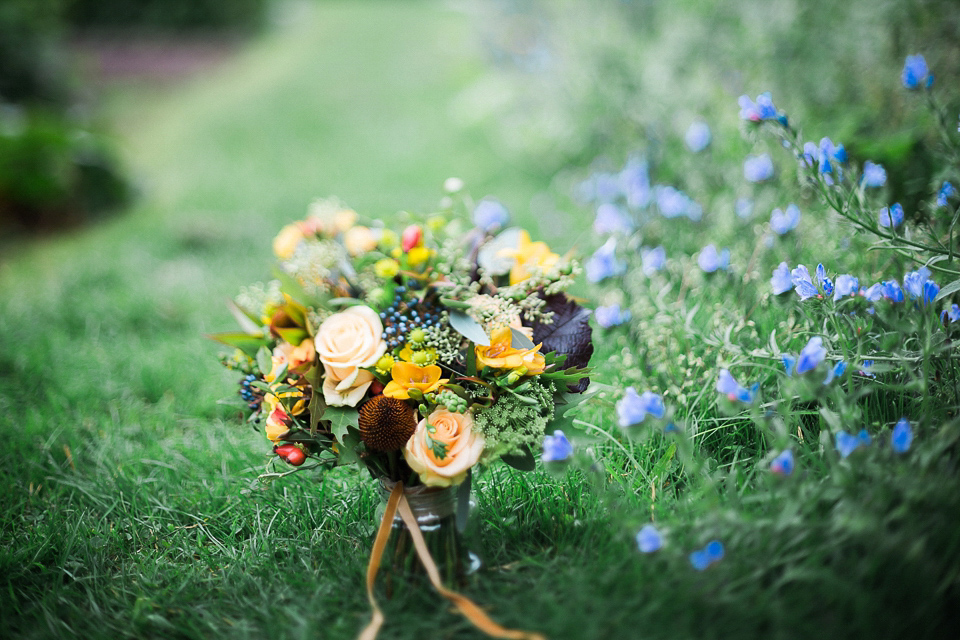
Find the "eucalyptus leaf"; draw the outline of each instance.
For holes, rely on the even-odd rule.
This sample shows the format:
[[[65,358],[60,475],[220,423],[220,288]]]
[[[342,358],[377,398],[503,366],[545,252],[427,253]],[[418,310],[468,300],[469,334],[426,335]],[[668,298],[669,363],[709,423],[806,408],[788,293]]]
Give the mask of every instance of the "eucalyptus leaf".
[[[336,298],[332,298],[326,303],[331,306],[344,306],[346,307],[360,305],[364,304],[363,301],[356,298],[348,297],[340,297]]]
[[[535,344],[521,331],[515,328],[511,327],[511,334],[512,338],[511,343],[511,347],[517,349],[531,349],[535,347]]]
[[[475,344],[483,346],[490,346],[489,338],[481,325],[467,314],[454,310],[448,310],[450,325],[459,333]]]
[[[256,361],[261,372],[265,375],[272,370],[272,354],[265,346],[261,346],[256,355]]]

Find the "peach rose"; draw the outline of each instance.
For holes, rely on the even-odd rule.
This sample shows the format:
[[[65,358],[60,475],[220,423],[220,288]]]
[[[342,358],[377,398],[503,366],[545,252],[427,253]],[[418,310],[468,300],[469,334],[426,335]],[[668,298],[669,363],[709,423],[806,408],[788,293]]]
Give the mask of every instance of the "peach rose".
[[[323,390],[325,402],[332,406],[355,406],[363,396],[374,379],[373,374],[362,369],[374,366],[386,350],[386,343],[382,338],[383,326],[376,312],[367,306],[357,305],[328,317],[318,328],[314,341],[317,356],[325,371]]]
[[[344,232],[343,241],[345,247],[350,255],[354,256],[371,251],[377,247],[378,239],[372,230],[364,226],[354,226]]]
[[[480,434],[473,432],[473,420],[470,413],[463,414],[451,412],[445,409],[437,409],[419,423],[414,434],[408,441],[403,452],[405,460],[412,469],[419,474],[421,481],[428,486],[445,487],[461,483],[464,479],[468,470],[477,462],[484,448],[484,440]]]
[[[273,249],[276,256],[282,260],[289,260],[293,256],[298,245],[304,238],[304,234],[298,223],[293,223],[283,227],[273,241]]]

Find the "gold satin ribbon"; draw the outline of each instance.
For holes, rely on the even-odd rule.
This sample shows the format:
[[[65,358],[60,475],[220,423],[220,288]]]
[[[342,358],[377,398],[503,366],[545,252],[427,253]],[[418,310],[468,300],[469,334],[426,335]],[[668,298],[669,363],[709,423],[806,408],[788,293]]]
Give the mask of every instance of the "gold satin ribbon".
[[[412,537],[417,554],[427,573],[431,583],[438,592],[456,606],[460,613],[477,628],[492,637],[510,640],[547,640],[542,634],[527,631],[506,629],[495,622],[477,605],[468,598],[443,586],[438,569],[430,554],[415,517],[403,492],[403,482],[398,482],[393,489],[388,500],[374,543],[367,572],[367,596],[373,610],[372,619],[358,637],[358,640],[374,640],[385,619],[376,601],[374,594],[375,579],[381,563],[383,552],[390,535],[393,521],[397,512],[406,525]]]

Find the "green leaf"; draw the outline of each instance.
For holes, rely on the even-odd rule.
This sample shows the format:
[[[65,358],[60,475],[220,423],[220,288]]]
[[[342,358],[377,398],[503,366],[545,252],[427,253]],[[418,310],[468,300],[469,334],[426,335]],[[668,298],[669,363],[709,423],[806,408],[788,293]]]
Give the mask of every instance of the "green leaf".
[[[336,298],[333,298],[327,301],[327,305],[336,307],[343,306],[347,307],[365,304],[363,301],[355,298],[347,297],[340,297]]]
[[[263,347],[269,344],[269,340],[261,335],[255,335],[242,332],[222,332],[224,333],[210,334],[208,337],[218,342],[241,350],[250,357],[256,357],[258,350]]]
[[[262,374],[267,375],[272,369],[272,354],[265,346],[261,346],[255,356],[257,364]]]
[[[227,308],[236,320],[241,329],[246,333],[252,335],[263,335],[263,328],[260,323],[259,318],[252,313],[241,307],[232,300],[227,299]]]
[[[511,347],[517,349],[531,349],[536,346],[524,333],[515,328],[511,327]]]
[[[324,420],[329,420],[331,427],[331,431],[338,442],[344,443],[344,438],[349,427],[356,427],[358,420],[358,409],[351,407],[341,407],[327,406],[324,412]]]
[[[536,463],[534,456],[527,447],[524,447],[522,452],[503,455],[501,458],[506,464],[520,471],[531,471],[535,469]]]
[[[490,346],[489,338],[481,325],[468,315],[459,311],[449,310],[449,321],[452,328],[472,342],[479,345],[486,346]]]
[[[945,285],[940,291],[936,297],[934,301],[938,301],[955,293],[960,290],[960,279],[959,279]]]
[[[338,447],[338,456],[339,464],[344,465],[358,463],[359,457],[356,451],[360,444],[360,439],[358,433],[345,433],[342,440],[337,440],[341,443]]]

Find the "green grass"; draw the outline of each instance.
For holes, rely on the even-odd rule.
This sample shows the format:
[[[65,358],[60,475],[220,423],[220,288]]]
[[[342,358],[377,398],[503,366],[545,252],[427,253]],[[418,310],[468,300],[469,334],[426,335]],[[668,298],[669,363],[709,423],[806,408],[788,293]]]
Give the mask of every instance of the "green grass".
[[[370,480],[349,469],[262,486],[254,482],[266,459],[268,442],[217,400],[234,393],[236,379],[217,364],[218,347],[203,335],[233,328],[223,303],[243,285],[268,277],[270,241],[280,226],[303,215],[311,199],[335,194],[364,215],[390,216],[400,209],[425,211],[436,205],[444,178],[459,175],[476,197],[494,193],[509,207],[516,221],[561,251],[583,241],[588,225],[582,211],[543,216],[544,203],[564,198],[548,191],[553,177],[499,152],[489,125],[467,124],[450,105],[487,70],[468,17],[434,2],[327,2],[304,6],[286,25],[252,42],[229,62],[180,86],[130,85],[111,88],[102,105],[142,186],[142,199],[127,215],[79,233],[6,247],[0,266],[0,422],[0,637],[352,638],[370,616],[363,585],[378,501]],[[759,303],[743,282],[699,294],[721,317],[684,332],[687,307],[653,299],[652,325],[635,336],[614,332],[598,341],[598,379],[615,387],[644,381],[637,361],[657,365],[676,385],[661,390],[686,399],[687,418],[700,429],[697,448],[670,453],[671,439],[658,435],[620,446],[599,437],[592,446],[600,464],[558,477],[494,467],[480,475],[468,542],[485,563],[464,590],[502,623],[559,638],[943,637],[958,615],[949,608],[960,592],[958,433],[955,421],[936,431],[928,424],[914,455],[899,459],[880,447],[865,453],[862,468],[839,461],[814,440],[797,453],[800,473],[782,483],[763,472],[759,459],[770,445],[746,417],[722,415],[711,386],[693,359],[727,349],[722,333],[725,299]],[[472,638],[480,636],[427,589],[383,603],[388,619],[382,638]],[[753,319],[760,329],[740,324],[733,340],[748,352],[784,314],[766,302]],[[728,558],[705,573],[692,571],[686,555],[713,537],[725,540]],[[652,517],[666,530],[668,545],[652,558],[637,554],[633,534]],[[615,434],[612,396],[588,408],[584,420]],[[873,398],[872,416],[902,411]],[[734,141],[717,159],[737,158],[745,145]],[[674,349],[692,358],[685,368],[670,362]],[[709,188],[722,195],[724,175],[718,172]]]

